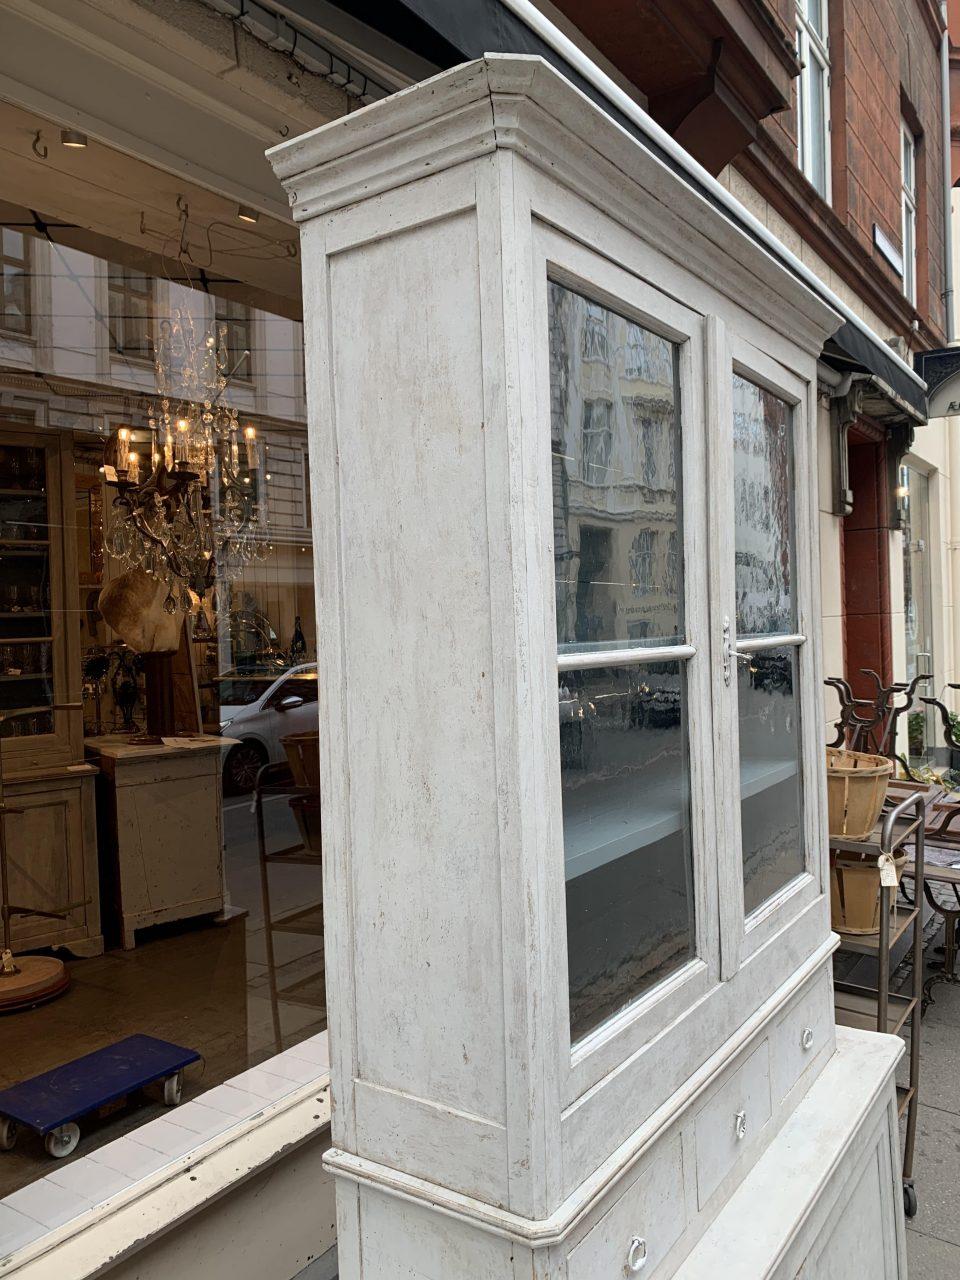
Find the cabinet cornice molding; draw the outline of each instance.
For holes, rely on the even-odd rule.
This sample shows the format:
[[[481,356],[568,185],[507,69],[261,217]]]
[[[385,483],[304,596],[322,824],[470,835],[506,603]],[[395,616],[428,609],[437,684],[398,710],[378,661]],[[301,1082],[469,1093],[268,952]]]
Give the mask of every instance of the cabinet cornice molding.
[[[818,355],[825,339],[840,326],[841,318],[803,283],[676,172],[652,149],[639,141],[541,58],[524,55],[490,55],[454,69],[270,150],[267,154],[289,197],[295,221],[302,224],[493,152],[512,152],[687,267],[713,280],[729,297],[781,332],[790,312],[789,338]]]

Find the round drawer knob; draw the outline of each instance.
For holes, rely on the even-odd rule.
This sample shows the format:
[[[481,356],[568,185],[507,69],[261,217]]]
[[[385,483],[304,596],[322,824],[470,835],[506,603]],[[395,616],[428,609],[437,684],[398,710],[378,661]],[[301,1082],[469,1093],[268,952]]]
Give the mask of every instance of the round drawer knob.
[[[647,1260],[647,1244],[645,1239],[637,1236],[632,1239],[628,1253],[625,1274],[635,1274],[639,1272],[645,1267]]]
[[[808,1027],[802,1031],[801,1038],[801,1045],[804,1051],[808,1051],[813,1047],[815,1036],[812,1028]]]
[[[737,1111],[735,1118],[735,1132],[737,1140],[741,1140],[745,1137],[747,1129],[747,1118],[745,1110]]]

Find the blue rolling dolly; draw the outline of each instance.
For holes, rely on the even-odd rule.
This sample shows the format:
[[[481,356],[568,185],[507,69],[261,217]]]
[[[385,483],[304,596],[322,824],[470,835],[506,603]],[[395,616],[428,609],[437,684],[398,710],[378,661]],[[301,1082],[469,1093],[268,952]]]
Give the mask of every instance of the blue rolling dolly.
[[[163,1081],[163,1102],[173,1107],[181,1101],[184,1067],[200,1060],[199,1052],[146,1035],[136,1034],[55,1068],[0,1092],[0,1150],[11,1150],[15,1144],[20,1128],[32,1129],[43,1137],[47,1153],[54,1158],[63,1158],[75,1151],[80,1135],[78,1120],[156,1081]]]

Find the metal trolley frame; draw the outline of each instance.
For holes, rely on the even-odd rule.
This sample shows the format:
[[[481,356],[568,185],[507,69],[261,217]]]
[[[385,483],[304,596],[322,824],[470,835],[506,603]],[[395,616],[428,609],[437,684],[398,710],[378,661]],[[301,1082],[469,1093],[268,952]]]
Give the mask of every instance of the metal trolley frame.
[[[830,851],[875,856],[878,862],[883,855],[896,856],[911,839],[915,845],[915,892],[913,904],[897,904],[898,889],[882,885],[879,933],[860,935],[839,930],[842,950],[875,957],[877,962],[877,988],[870,988],[844,982],[835,982],[836,1021],[841,1025],[896,1034],[910,1033],[908,1085],[897,1087],[898,1115],[907,1114],[902,1171],[905,1215],[912,1218],[918,1207],[913,1180],[913,1163],[917,1120],[923,980],[923,946],[924,828],[926,817],[926,793],[910,795],[887,811],[867,840],[856,841],[830,836]],[[890,946],[912,928],[912,989],[909,997],[890,991]]]

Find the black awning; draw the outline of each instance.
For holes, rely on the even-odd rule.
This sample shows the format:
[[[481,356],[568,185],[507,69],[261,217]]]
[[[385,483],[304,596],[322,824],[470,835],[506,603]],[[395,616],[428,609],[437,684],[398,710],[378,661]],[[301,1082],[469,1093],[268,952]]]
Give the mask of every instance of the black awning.
[[[561,73],[727,219],[736,223],[742,232],[771,252],[746,225],[689,171],[614,106],[603,93],[587,81],[519,17],[498,0],[376,0],[341,0],[340,6],[376,30],[446,69],[459,61],[469,61],[490,53],[538,54]],[[915,413],[926,419],[926,392],[895,359],[884,343],[850,322],[845,322],[831,340],[838,365],[874,374]],[[308,8],[312,0],[297,0],[299,7]],[[787,269],[792,271],[789,261],[780,260]]]
[[[907,374],[879,340],[871,340],[865,332],[846,321],[825,345],[825,356],[829,363],[847,369],[853,368],[873,374],[889,387],[894,394],[925,421],[927,417],[927,398],[925,389]]]

